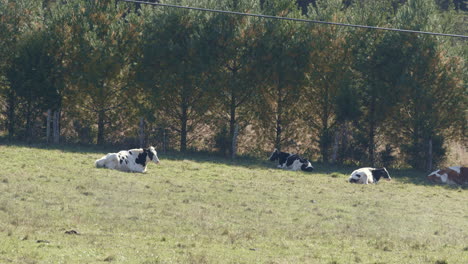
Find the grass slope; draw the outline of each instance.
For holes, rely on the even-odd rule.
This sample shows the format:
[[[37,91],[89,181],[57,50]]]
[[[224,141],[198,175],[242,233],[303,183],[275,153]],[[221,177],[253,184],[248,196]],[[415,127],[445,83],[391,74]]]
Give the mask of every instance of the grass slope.
[[[417,182],[406,171],[390,171],[394,181],[365,186],[346,183],[348,170],[338,171],[332,168],[318,168],[317,173],[290,172],[274,169],[272,164],[264,162],[246,162],[230,163],[220,159],[196,156],[191,160],[178,156],[160,156],[162,165],[149,164],[147,174],[133,174],[94,168],[94,160],[101,157],[103,153],[74,149],[67,150],[31,148],[16,146],[0,146],[0,263],[296,263],[468,263],[468,194],[465,189],[426,185],[424,181]],[[73,229],[80,234],[65,234]]]

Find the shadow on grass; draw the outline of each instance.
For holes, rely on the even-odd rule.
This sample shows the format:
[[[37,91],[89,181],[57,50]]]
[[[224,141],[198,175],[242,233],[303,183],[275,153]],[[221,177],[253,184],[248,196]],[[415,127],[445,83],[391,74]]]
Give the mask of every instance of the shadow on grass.
[[[397,169],[393,170],[388,170],[392,178],[398,179],[399,182],[417,185],[434,187],[437,186],[447,189],[451,190],[468,189],[468,185],[463,186],[457,185],[442,185],[433,183],[427,179],[428,172],[420,171],[422,170],[408,169]]]
[[[59,150],[63,152],[78,153],[107,153],[115,150],[115,147],[109,146],[100,146],[80,144],[58,144],[36,143],[31,143],[29,144],[24,142],[16,141],[0,140],[0,145],[8,146],[13,147],[18,147],[31,148],[45,150]]]
[[[159,159],[162,161],[166,160],[179,161],[187,160],[199,163],[210,163],[221,164],[231,166],[238,166],[252,169],[269,170],[273,169],[276,170],[277,163],[268,161],[268,157],[272,154],[265,151],[264,158],[257,157],[246,155],[238,155],[235,160],[226,157],[218,153],[214,152],[188,151],[184,153],[177,151],[167,151],[165,154],[157,149]],[[88,154],[98,154],[102,155],[113,152],[117,152],[124,149],[139,148],[134,146],[134,147],[114,145],[108,145],[100,146],[84,144],[57,144],[35,143],[29,144],[19,141],[9,141],[0,139],[0,145],[19,147],[32,148],[44,150],[58,150],[63,152]],[[334,172],[338,172],[344,174],[348,173],[347,172],[346,168],[341,168],[324,165],[320,163],[312,162],[315,170],[311,172],[298,171],[297,173],[301,173],[309,175],[320,174],[328,174]],[[95,156],[99,159],[99,155]]]
[[[468,190],[468,185],[461,186],[459,185],[441,185],[430,182],[427,178],[428,173],[420,170],[404,168],[393,169],[391,168],[387,168],[392,179],[405,184],[411,184],[416,185],[433,187],[437,186],[452,190],[457,190],[461,189]],[[328,174],[332,176],[337,173],[346,175],[347,178],[352,172],[360,167],[365,167],[363,166],[350,166],[323,164],[317,164],[316,168],[319,167],[316,171],[318,173]]]
[[[161,161],[168,160],[179,161],[188,160],[203,163],[212,163],[223,164],[233,166],[239,166],[258,169],[271,169],[275,168],[275,163],[267,161],[267,153],[265,160],[249,156],[240,156],[233,160],[232,160],[214,152],[202,152],[188,151],[184,153],[176,151],[168,151],[165,153],[156,149],[158,152],[158,156]],[[33,143],[29,144],[21,141],[11,141],[0,139],[0,145],[14,147],[31,148],[45,150],[58,150],[63,152],[89,154],[97,154],[104,155],[108,153],[111,153],[126,149],[139,148],[135,146],[129,147],[110,145],[101,146],[85,144],[59,144]]]
[[[158,155],[161,160],[181,161],[186,160],[202,163],[213,163],[234,166],[245,167],[251,169],[256,169],[267,170],[276,169],[276,162],[271,162],[267,160],[270,153],[265,153],[265,158],[263,159],[256,157],[245,155],[238,156],[234,161],[214,152],[204,152],[188,151],[184,153],[176,151],[168,151],[164,154],[159,150]],[[23,142],[9,141],[0,139],[0,145],[19,147],[33,148],[45,150],[58,150],[63,152],[100,154],[104,155],[111,152],[117,152],[123,149],[130,149],[119,146],[106,145],[102,146],[78,144],[52,144],[40,143],[28,144]],[[388,169],[391,177],[399,182],[427,186],[439,186],[427,180],[428,173],[413,169]],[[357,166],[334,165],[317,162],[312,162],[315,171],[309,172],[300,171],[296,172],[313,176],[315,174],[326,174],[332,176],[342,173],[341,177],[348,177],[352,171],[358,168]],[[468,189],[468,186],[456,186],[444,185],[445,188],[452,189]]]

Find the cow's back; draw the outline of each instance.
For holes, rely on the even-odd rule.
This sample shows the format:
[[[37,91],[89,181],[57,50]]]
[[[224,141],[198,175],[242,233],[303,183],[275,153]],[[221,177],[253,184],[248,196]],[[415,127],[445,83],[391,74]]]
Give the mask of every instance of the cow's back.
[[[433,182],[435,183],[450,184],[460,184],[458,185],[468,184],[468,167],[460,167],[456,166],[458,167],[451,167],[445,168],[435,171],[428,175],[428,179]]]

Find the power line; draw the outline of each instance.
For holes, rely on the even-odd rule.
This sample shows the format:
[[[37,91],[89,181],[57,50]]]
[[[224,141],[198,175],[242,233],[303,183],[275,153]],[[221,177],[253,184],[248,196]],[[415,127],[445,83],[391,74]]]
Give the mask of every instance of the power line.
[[[425,34],[430,35],[452,37],[464,38],[468,38],[468,36],[464,35],[451,34],[431,32],[411,30],[392,28],[362,25],[351,24],[332,22],[305,19],[284,17],[268,15],[247,13],[232,11],[220,10],[204,8],[184,6],[169,4],[157,3],[141,1],[131,0],[120,0],[118,1],[133,3],[174,8],[194,10],[201,11],[226,14],[246,16],[273,19],[293,21],[300,22],[321,24],[341,26],[359,28],[400,32],[408,33]]]

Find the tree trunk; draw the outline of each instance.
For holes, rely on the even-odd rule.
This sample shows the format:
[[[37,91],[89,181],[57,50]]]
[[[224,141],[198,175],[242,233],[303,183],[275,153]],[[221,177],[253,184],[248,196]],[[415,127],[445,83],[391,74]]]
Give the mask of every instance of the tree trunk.
[[[60,140],[60,112],[61,111],[57,110],[55,112],[54,110],[53,121],[53,140],[54,144],[59,144]]]
[[[371,127],[369,130],[369,149],[368,147],[369,155],[369,159],[371,166],[374,166],[375,160],[375,144],[374,140],[375,136],[375,131],[373,122],[371,123]]]
[[[277,107],[276,124],[276,128],[275,147],[276,149],[281,150],[282,123],[283,105],[282,94],[282,90],[280,84],[278,84],[277,93],[278,91],[277,98]]]
[[[8,125],[8,137],[10,140],[13,139],[15,132],[15,121],[16,115],[15,117],[16,103],[16,99],[12,91],[8,94],[7,105],[8,105],[7,110],[7,115],[8,121],[7,119]]]
[[[329,161],[329,153],[330,141],[329,143],[330,136],[329,117],[330,114],[329,109],[329,89],[327,84],[325,88],[323,108],[322,107],[323,112],[323,116],[321,117],[322,125],[322,129],[319,141],[319,145],[322,157],[322,159],[324,163],[328,163]]]
[[[376,127],[375,120],[375,107],[376,101],[375,103],[375,98],[374,96],[371,100],[369,116],[369,132],[368,136],[369,144],[368,149],[369,155],[369,159],[371,166],[375,166],[375,131]]]
[[[324,114],[321,119],[322,123],[322,128],[319,141],[319,145],[322,157],[322,159],[324,163],[328,163],[329,161],[329,157],[330,137],[330,127],[328,126],[329,120],[329,116],[328,109],[325,105],[324,108]]]
[[[333,146],[333,151],[331,161],[331,163],[336,163],[338,154],[339,144],[340,141],[343,133],[343,128],[344,124],[343,123],[337,131],[336,130]]]
[[[237,152],[237,139],[239,131],[239,127],[238,124],[235,124],[234,132],[233,134],[232,141],[232,145],[231,150],[232,148],[231,159],[233,159],[234,160],[236,156]]]
[[[341,137],[341,159],[339,156],[338,161],[342,164],[344,161],[345,157],[346,153],[345,154],[348,144],[348,140],[350,136],[349,135],[350,131],[349,130],[348,124],[345,120],[345,122],[343,125],[343,129]]]
[[[237,126],[236,121],[236,99],[233,93],[233,91],[231,91],[231,95],[230,112],[230,132],[229,134],[231,141],[230,153],[233,158],[235,155],[235,148],[234,139]]]
[[[163,148],[163,152],[165,155],[167,148],[167,133],[165,127],[163,130],[163,143],[162,141]]]
[[[187,134],[188,114],[188,108],[185,102],[182,104],[181,123],[180,146],[180,150],[181,152],[185,152],[187,149]]]
[[[142,117],[140,118],[139,127],[139,142],[140,148],[144,148],[145,146],[145,127],[144,118]]]
[[[27,143],[31,143],[32,139],[32,112],[30,102],[27,103],[26,112],[26,124],[25,139]]]
[[[100,145],[104,144],[104,126],[105,112],[102,110],[101,109],[98,113],[98,131],[97,140],[97,144]]]
[[[432,172],[433,168],[433,150],[432,137],[430,137],[428,143],[428,155],[427,166],[427,170],[428,172]]]
[[[46,129],[46,143],[48,144],[50,143],[51,133],[50,125],[51,125],[52,114],[52,110],[49,109],[47,112]]]

